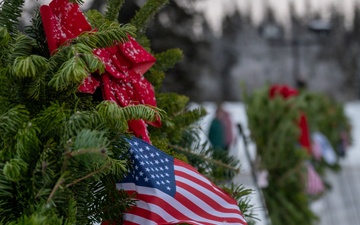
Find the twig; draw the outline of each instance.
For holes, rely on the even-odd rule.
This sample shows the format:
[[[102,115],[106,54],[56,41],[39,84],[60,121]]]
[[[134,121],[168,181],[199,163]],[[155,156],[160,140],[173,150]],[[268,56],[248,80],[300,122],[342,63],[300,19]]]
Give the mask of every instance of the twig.
[[[64,181],[65,181],[63,177],[64,177],[64,173],[59,179],[52,190],[47,200],[47,202],[48,204],[50,200],[51,200],[55,193],[59,188]]]
[[[110,163],[108,164],[107,164],[103,166],[97,170],[94,171],[90,173],[83,177],[79,178],[75,180],[69,184],[66,185],[67,188],[71,186],[76,184],[77,183],[90,177],[110,167]]]

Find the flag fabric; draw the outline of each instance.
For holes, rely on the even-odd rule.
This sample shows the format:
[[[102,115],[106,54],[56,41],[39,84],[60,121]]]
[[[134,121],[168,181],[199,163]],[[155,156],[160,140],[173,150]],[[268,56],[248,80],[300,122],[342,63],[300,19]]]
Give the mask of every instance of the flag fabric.
[[[313,132],[312,135],[312,139],[315,144],[317,143],[320,147],[321,153],[321,155],[325,162],[330,165],[335,165],[337,162],[337,156],[330,142],[326,136],[323,133],[319,132]]]
[[[211,182],[190,165],[183,162],[170,156],[144,141],[137,138],[128,140],[131,147],[130,151],[133,164],[133,168],[121,182],[116,184],[118,189],[122,189],[131,194],[136,193],[136,205],[127,212],[124,217],[125,225],[133,224],[150,225],[156,224],[160,225],[186,223],[196,225],[207,225],[234,224],[243,225],[247,224],[235,200],[222,190]]]
[[[306,190],[309,195],[313,195],[313,196],[321,194],[325,189],[325,187],[321,178],[319,175],[310,163],[307,163],[307,181]]]

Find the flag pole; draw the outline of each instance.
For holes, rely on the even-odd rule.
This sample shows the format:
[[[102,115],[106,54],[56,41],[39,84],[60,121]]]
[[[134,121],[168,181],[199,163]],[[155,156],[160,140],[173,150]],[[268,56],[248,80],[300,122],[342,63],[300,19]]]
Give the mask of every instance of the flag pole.
[[[246,136],[243,129],[242,125],[239,123],[238,122],[237,126],[244,143],[244,147],[247,159],[250,165],[250,168],[253,180],[255,187],[258,192],[260,197],[260,201],[265,213],[266,224],[269,225],[271,225],[271,222],[268,210],[266,204],[264,196],[262,191],[258,183],[257,174],[257,170],[252,159],[251,158],[250,153],[248,147],[248,143],[249,137]]]

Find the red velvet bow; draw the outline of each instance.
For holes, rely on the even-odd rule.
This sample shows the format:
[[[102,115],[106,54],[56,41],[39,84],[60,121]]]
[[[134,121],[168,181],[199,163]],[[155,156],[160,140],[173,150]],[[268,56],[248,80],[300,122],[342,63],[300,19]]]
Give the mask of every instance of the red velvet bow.
[[[310,136],[306,115],[303,113],[301,113],[300,116],[298,123],[299,128],[301,132],[300,133],[299,141],[301,145],[302,146],[307,149],[308,153],[311,154],[311,145]],[[299,94],[297,90],[288,86],[284,85],[274,85],[270,87],[269,94],[270,98],[274,98],[277,94],[278,95],[286,99],[292,97],[296,96]]]
[[[78,90],[80,92],[93,94],[100,85],[102,91],[103,99],[113,101],[122,107],[130,105],[143,104],[156,106],[156,101],[153,86],[142,76],[157,60],[143,48],[129,35],[129,41],[125,43],[120,43],[107,48],[94,49],[93,53],[101,59],[105,66],[105,73],[101,74],[92,74],[82,82]],[[77,4],[71,3],[67,0],[53,0],[48,6],[44,5],[40,7],[40,11],[50,52],[53,53],[60,45],[84,32],[93,30]],[[137,136],[150,143],[145,121],[141,120],[133,120],[129,122],[129,129]],[[159,119],[155,122],[146,122],[154,126],[162,126]]]

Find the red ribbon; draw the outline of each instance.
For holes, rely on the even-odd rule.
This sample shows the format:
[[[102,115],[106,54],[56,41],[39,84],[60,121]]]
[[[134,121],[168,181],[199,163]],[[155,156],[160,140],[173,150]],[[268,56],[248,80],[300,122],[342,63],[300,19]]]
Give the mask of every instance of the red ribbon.
[[[141,46],[129,35],[129,41],[124,43],[119,43],[113,46],[105,48],[94,49],[93,53],[101,59],[105,66],[105,73],[101,74],[91,74],[83,81],[78,90],[79,92],[93,94],[99,86],[102,91],[103,99],[113,101],[122,107],[132,105],[143,104],[157,107],[153,86],[144,78],[143,74],[155,63],[156,59]],[[54,54],[57,48],[61,45],[87,31],[94,31],[88,22],[77,4],[71,3],[67,0],[53,0],[48,6],[44,5],[40,7],[40,11],[50,52]],[[133,120],[128,122],[129,128],[135,135],[150,143],[150,139],[147,131],[147,127],[146,123],[155,126],[162,126],[159,118],[156,122],[152,122],[140,120]]]

